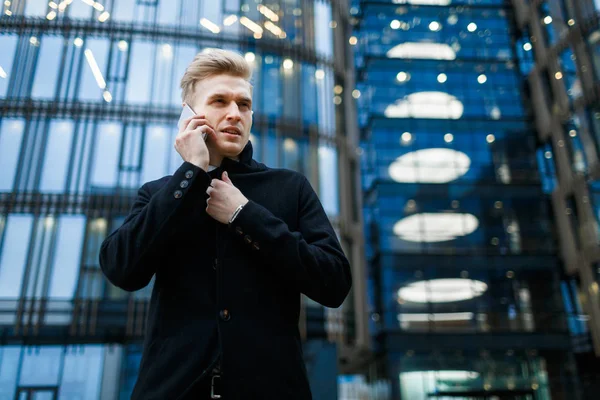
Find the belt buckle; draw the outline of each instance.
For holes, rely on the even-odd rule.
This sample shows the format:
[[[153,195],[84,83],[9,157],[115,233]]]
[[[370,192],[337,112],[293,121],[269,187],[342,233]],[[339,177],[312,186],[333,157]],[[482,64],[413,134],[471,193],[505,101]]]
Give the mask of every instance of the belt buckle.
[[[221,378],[220,374],[216,374],[211,377],[211,399],[220,399],[221,397],[221,395],[217,393],[214,392],[216,392],[215,387],[215,379],[219,380],[217,382],[217,383],[221,383],[219,382]],[[220,390],[220,385],[219,388]]]

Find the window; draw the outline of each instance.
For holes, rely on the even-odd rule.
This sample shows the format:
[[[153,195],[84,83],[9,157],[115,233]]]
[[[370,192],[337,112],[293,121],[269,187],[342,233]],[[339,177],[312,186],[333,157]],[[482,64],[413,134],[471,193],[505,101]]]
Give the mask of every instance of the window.
[[[0,98],[6,97],[9,84],[11,77],[12,69],[17,41],[17,35],[0,35],[0,47],[2,50],[0,53]]]
[[[339,177],[338,170],[337,150],[333,147],[328,145],[319,145],[319,196],[324,208],[328,215],[333,216],[339,216],[339,190],[338,181]]]
[[[32,98],[43,99],[54,99],[56,90],[56,85],[58,81],[58,75],[60,68],[64,46],[64,40],[62,37],[46,36],[34,44],[30,42],[30,46],[39,46],[38,52],[39,52],[36,66],[36,70],[31,95]]]
[[[113,88],[107,87],[107,67],[109,48],[108,40],[104,39],[87,39],[84,43],[85,48],[83,65],[81,66],[82,70],[82,75],[79,92],[79,99],[85,101],[100,101],[105,90],[109,91]]]
[[[152,43],[138,42],[133,42],[129,44],[132,46],[129,62],[128,80],[126,94],[126,101],[132,103],[151,103],[150,99],[152,83],[150,79],[150,73],[153,69],[152,66],[155,53],[155,47]]]
[[[73,122],[66,120],[55,120],[50,123],[48,135],[48,140],[46,144],[46,151],[42,171],[42,176],[40,186],[40,191],[58,193],[64,192],[67,178],[69,174],[68,168],[71,157],[71,149],[73,137]]]
[[[97,127],[97,132],[95,146],[95,153],[93,170],[90,184],[92,188],[112,188],[116,186],[119,172],[119,158],[121,146],[122,134],[122,124],[114,122],[100,122]]]
[[[7,219],[6,226],[2,240],[2,250],[0,254],[0,299],[16,299],[21,293],[21,289],[23,277],[26,265],[33,225],[33,216],[29,215],[10,214]]]
[[[20,153],[25,123],[23,119],[7,119],[0,120],[0,191],[12,191]]]
[[[48,297],[55,299],[65,299],[70,301],[74,296],[79,271],[85,225],[85,217],[82,215],[64,215],[59,217],[57,238],[53,253],[52,268]]]

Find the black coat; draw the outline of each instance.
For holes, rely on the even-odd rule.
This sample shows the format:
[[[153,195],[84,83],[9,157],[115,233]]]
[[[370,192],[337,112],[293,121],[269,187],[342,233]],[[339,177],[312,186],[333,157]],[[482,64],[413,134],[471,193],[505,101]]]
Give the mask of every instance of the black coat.
[[[155,276],[140,371],[132,399],[149,400],[184,399],[186,390],[205,374],[220,353],[225,399],[310,399],[311,395],[304,364],[298,327],[301,293],[328,307],[340,307],[351,287],[350,267],[318,198],[305,177],[295,171],[268,168],[252,159],[252,148],[249,142],[237,162],[226,158],[219,168],[209,173],[185,161],[174,174],[142,185],[129,215],[122,226],[105,239],[100,250],[100,265],[107,278],[115,285],[129,291],[141,290]],[[206,190],[213,178],[221,178],[222,171],[227,171],[232,182],[249,200],[231,226],[219,223],[206,213]]]

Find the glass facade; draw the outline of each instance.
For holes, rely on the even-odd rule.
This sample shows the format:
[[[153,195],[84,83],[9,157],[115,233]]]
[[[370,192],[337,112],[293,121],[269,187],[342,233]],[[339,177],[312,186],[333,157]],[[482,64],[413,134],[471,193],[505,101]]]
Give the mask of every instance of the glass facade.
[[[600,391],[600,369],[597,361],[600,354],[600,327],[599,268],[600,263],[599,240],[598,162],[599,156],[598,136],[600,119],[597,89],[600,77],[598,43],[600,36],[598,17],[600,2],[592,0],[548,0],[539,2],[534,6],[525,1],[517,0],[513,3],[528,14],[518,21],[524,40],[530,41],[535,57],[535,66],[529,75],[533,112],[539,140],[545,148],[545,153],[553,171],[552,202],[558,233],[561,261],[569,281],[567,307],[578,313],[578,318],[569,321],[569,328],[575,344],[574,351],[581,378],[583,391],[590,398]]]
[[[354,128],[346,125],[355,119],[353,99],[336,92],[353,89],[352,71],[345,68],[349,55],[347,10],[338,2],[305,0],[259,2],[240,0],[199,1],[133,0],[81,1],[12,0],[0,4],[0,321],[4,344],[0,349],[0,397],[14,399],[128,399],[136,378],[152,283],[141,291],[129,294],[109,284],[98,267],[98,251],[103,238],[121,225],[130,208],[136,192],[143,183],[172,173],[183,162],[173,146],[181,104],[179,80],[196,53],[216,47],[240,51],[253,67],[254,124],[251,137],[256,159],[271,167],[292,169],[305,174],[317,190],[355,271],[360,274],[363,238],[359,210],[357,161],[354,156],[358,141]],[[328,310],[306,299],[302,331],[306,340],[327,340],[351,349],[360,339],[363,296],[356,288],[342,309]]]
[[[503,1],[408,0],[388,2],[354,1],[351,12],[355,20],[358,110],[362,143],[362,180],[368,268],[370,321],[379,362],[369,376],[372,381],[388,379],[392,388],[391,398],[418,400],[434,397],[455,398],[576,399],[579,394],[573,371],[570,329],[579,327],[578,304],[564,303],[572,288],[562,272],[550,194],[557,183],[553,147],[539,146],[527,78],[536,63],[530,38],[523,38],[515,22],[518,12]],[[565,87],[574,102],[581,91],[569,51],[561,55]],[[582,144],[572,140],[573,164],[582,164]],[[549,41],[558,39],[564,32],[559,28],[546,32]]]

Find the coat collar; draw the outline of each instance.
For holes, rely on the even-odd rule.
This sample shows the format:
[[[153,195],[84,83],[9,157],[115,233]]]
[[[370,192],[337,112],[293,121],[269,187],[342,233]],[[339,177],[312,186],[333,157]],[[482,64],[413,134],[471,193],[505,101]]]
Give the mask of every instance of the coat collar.
[[[256,169],[258,167],[258,163],[252,159],[253,153],[252,143],[249,140],[248,142],[238,157],[239,159],[238,161],[228,158],[224,158],[221,163],[220,170],[223,170],[235,172],[241,172],[248,171],[252,169]]]

